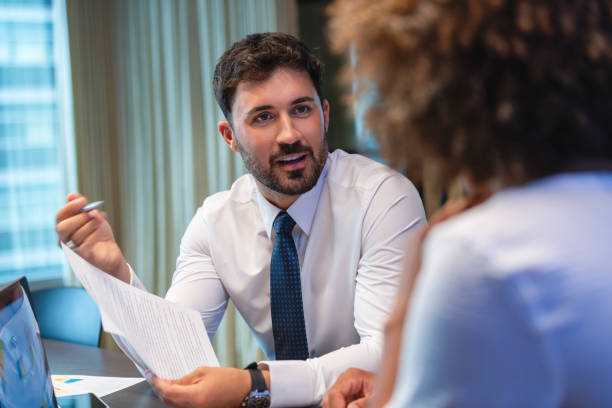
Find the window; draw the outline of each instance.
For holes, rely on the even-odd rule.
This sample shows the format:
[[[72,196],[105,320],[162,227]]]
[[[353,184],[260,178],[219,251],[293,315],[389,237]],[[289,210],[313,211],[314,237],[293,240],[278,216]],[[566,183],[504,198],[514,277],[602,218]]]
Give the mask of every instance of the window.
[[[0,283],[4,283],[25,274],[30,281],[59,279],[63,276],[64,264],[62,253],[58,249],[54,227],[56,210],[62,205],[67,190],[74,188],[74,156],[69,111],[68,65],[64,0],[0,0]]]

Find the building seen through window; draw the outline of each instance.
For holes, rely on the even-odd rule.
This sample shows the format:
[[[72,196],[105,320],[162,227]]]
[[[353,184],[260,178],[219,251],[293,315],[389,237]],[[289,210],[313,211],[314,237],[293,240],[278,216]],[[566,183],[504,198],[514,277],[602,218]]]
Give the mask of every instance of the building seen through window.
[[[61,74],[66,74],[68,58],[58,58],[58,40],[65,32],[65,18],[58,18],[57,5],[51,0],[0,0],[0,284],[25,274],[31,281],[61,278],[63,267],[62,255],[57,246],[57,239],[54,229],[55,213],[62,203],[70,182],[65,157],[69,155],[66,130],[64,120],[66,104],[62,102],[67,95]]]

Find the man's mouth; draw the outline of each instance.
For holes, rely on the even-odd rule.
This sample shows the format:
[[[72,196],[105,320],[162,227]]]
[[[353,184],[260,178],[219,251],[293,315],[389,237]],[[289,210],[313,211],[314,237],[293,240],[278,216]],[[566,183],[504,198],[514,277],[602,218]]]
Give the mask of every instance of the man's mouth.
[[[283,156],[275,161],[275,163],[285,170],[293,170],[301,168],[304,164],[306,160],[308,153],[306,152],[299,153],[291,154]]]

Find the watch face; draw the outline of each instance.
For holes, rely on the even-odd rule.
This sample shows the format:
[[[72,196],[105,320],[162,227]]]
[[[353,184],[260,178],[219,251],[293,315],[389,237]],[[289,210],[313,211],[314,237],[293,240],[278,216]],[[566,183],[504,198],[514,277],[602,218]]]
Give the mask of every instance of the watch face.
[[[261,391],[252,391],[246,399],[246,408],[269,408],[271,399],[270,394],[268,390],[260,392]]]

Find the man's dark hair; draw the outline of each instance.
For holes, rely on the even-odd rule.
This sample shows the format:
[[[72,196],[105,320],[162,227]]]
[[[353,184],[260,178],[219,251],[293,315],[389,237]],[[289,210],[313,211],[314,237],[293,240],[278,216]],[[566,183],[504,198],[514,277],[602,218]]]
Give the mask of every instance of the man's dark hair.
[[[249,35],[242,40],[233,44],[221,57],[215,68],[213,86],[216,99],[226,118],[231,122],[231,108],[236,89],[239,83],[243,81],[262,81],[267,79],[273,71],[279,68],[290,68],[308,73],[320,98],[322,98],[321,90],[323,74],[323,66],[319,59],[301,42],[290,34],[278,33],[259,33]]]
[[[371,106],[367,115],[371,127],[382,142],[383,151],[397,164],[407,166],[426,162],[435,164],[450,177],[461,171],[468,171],[475,181],[486,181],[500,176],[519,182],[581,167],[581,162],[612,161],[612,2],[601,0],[488,0],[484,1],[388,0],[336,0],[330,39],[337,50],[352,50],[357,56],[354,69],[366,83],[374,84],[379,98]]]

